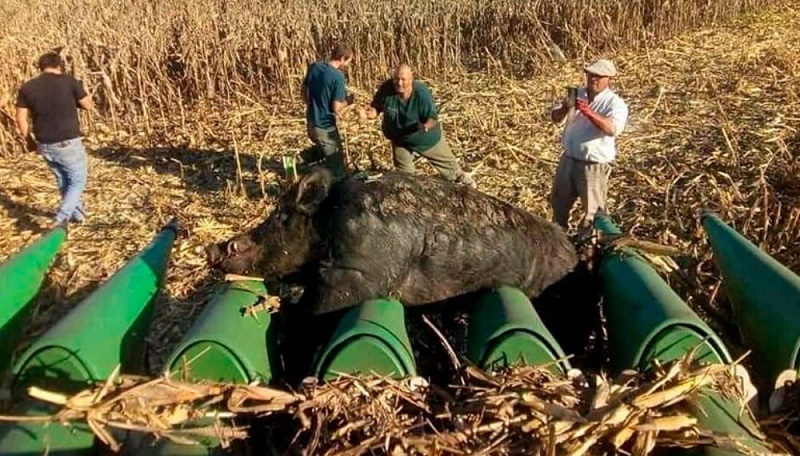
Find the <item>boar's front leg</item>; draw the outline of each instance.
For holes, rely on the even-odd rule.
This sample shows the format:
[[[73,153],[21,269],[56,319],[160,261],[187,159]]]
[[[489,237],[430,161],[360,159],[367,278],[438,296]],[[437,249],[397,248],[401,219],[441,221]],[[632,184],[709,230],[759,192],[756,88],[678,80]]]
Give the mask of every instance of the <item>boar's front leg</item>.
[[[300,300],[297,304],[281,310],[285,331],[283,349],[286,376],[289,383],[297,383],[306,375],[310,374],[315,353],[322,349],[330,340],[340,319],[347,311],[368,299],[386,297],[387,293],[376,275],[365,273],[359,270],[336,267],[322,267],[314,280],[307,284]]]
[[[281,348],[286,380],[291,385],[297,385],[305,376],[312,375],[312,364],[317,353],[329,342],[344,311],[338,312],[331,312],[321,315],[312,314],[312,309],[318,301],[319,294],[316,286],[310,285],[305,288],[298,303],[281,308],[282,331]]]
[[[322,267],[319,272],[319,277],[316,286],[316,301],[309,303],[313,314],[318,315],[356,306],[366,300],[387,297],[388,292],[386,280],[372,274],[356,269],[340,267]]]

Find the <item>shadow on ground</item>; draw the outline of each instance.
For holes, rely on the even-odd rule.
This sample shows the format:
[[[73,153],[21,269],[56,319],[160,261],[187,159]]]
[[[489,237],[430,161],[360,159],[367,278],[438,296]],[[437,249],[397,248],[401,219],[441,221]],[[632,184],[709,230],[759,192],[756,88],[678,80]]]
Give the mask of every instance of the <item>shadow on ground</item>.
[[[159,174],[178,176],[185,185],[193,190],[204,192],[217,192],[232,188],[237,188],[239,184],[237,178],[240,166],[243,183],[248,198],[258,198],[262,197],[259,177],[259,167],[263,175],[275,174],[278,180],[283,179],[283,169],[280,157],[264,156],[260,158],[247,154],[239,154],[238,165],[235,153],[231,150],[217,151],[177,147],[161,148],[137,149],[125,147],[102,147],[89,152],[90,155],[132,170],[142,170],[148,167]],[[272,179],[273,184],[265,185],[266,196],[275,196],[281,189]]]
[[[37,234],[43,232],[50,227],[40,225],[33,217],[51,217],[55,214],[42,209],[18,202],[12,199],[7,189],[0,189],[0,206],[6,209],[10,217],[13,221],[16,232],[30,231]]]

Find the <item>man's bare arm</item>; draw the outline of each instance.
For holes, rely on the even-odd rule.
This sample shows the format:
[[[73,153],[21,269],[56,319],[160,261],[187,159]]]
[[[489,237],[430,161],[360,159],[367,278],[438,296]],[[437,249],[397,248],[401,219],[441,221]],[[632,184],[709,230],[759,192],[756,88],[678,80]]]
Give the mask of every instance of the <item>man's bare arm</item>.
[[[615,135],[616,131],[616,126],[614,122],[611,118],[600,115],[601,114],[593,113],[595,114],[588,118],[591,122],[607,135],[611,136]]]
[[[616,126],[613,120],[609,117],[604,116],[592,110],[584,100],[579,100],[577,104],[578,110],[600,130],[607,135],[612,136],[616,133]]]
[[[94,105],[92,99],[90,95],[87,95],[79,100],[78,101],[78,105],[83,109],[87,111],[92,111],[94,107]]]
[[[309,100],[308,93],[308,88],[306,80],[304,79],[301,85],[301,94],[304,104],[308,105]]]
[[[29,110],[26,108],[16,107],[16,120],[17,128],[18,132],[22,138],[27,138],[30,133],[30,128],[29,124],[28,117]]]
[[[334,100],[332,103],[332,108],[334,112],[337,117],[341,117],[342,111],[347,105],[346,101],[342,101]]]

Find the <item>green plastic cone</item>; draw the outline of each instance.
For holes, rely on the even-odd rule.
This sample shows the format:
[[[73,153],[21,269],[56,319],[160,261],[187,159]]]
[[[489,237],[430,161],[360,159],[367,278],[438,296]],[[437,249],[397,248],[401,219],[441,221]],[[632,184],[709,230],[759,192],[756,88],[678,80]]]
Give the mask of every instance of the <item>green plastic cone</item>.
[[[334,378],[341,374],[354,374],[369,375],[373,373],[398,378],[416,375],[416,365],[405,325],[405,314],[404,307],[399,301],[392,299],[377,299],[367,301],[352,309],[344,315],[330,341],[315,364],[315,374],[322,380]]]
[[[606,316],[612,367],[616,372],[629,368],[649,369],[653,360],[667,363],[683,357],[696,348],[695,359],[707,363],[729,363],[733,360],[721,340],[689,307],[635,250],[624,248],[604,256],[600,265],[600,274],[603,287],[603,304]],[[700,394],[699,400],[690,404],[690,408],[700,424],[707,429],[739,439],[744,446],[757,451],[767,451],[750,434],[750,429],[759,430],[747,406],[743,411],[737,402],[724,399],[715,393]],[[698,449],[672,451],[668,454],[701,454],[717,456],[733,456],[741,453],[712,447]],[[599,214],[595,219],[595,228],[608,236],[621,233],[606,214]]]
[[[58,252],[66,239],[66,229],[61,225],[48,232],[43,236],[8,259],[0,267],[0,378],[10,364],[12,354],[15,349],[22,334],[29,315],[29,307],[39,292],[45,277]]]
[[[73,394],[109,377],[119,364],[124,373],[144,373],[144,338],[148,332],[153,302],[163,282],[172,246],[177,233],[177,222],[171,221],[149,245],[133,258],[53,327],[33,342],[22,355],[12,370],[15,389],[20,390],[28,386],[35,386],[67,394]],[[94,437],[83,424],[74,432],[58,423],[41,424],[32,422],[18,423],[7,423],[0,426],[0,446],[3,455],[40,455],[45,449],[52,454],[86,454],[92,451]],[[35,402],[25,402],[19,405],[16,413],[33,415],[54,411]]]
[[[702,224],[713,252],[713,259],[722,276],[724,289],[732,302],[735,320],[739,325],[743,339],[752,350],[753,359],[757,374],[762,384],[772,386],[781,372],[788,369],[800,370],[800,277],[791,271],[725,223],[713,213],[707,212],[702,215]]]
[[[485,370],[492,370],[515,364],[538,365],[548,365],[555,374],[566,375],[571,367],[560,346],[541,320],[527,296],[521,291],[515,288],[504,286],[497,289],[488,290],[480,294],[474,310],[471,316],[468,330],[467,355],[469,360]]]

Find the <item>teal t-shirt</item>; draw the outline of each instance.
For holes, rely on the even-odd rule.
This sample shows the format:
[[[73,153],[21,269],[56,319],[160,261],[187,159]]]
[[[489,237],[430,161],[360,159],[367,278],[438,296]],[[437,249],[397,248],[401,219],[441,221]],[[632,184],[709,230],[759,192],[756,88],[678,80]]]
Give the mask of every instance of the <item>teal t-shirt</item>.
[[[370,105],[383,115],[382,130],[387,139],[400,146],[415,152],[423,152],[429,149],[439,142],[441,138],[441,128],[437,120],[435,127],[427,132],[419,128],[419,124],[431,118],[438,120],[438,115],[436,109],[431,92],[425,84],[417,80],[413,81],[411,97],[406,101],[401,100],[395,90],[393,80],[389,79],[380,86]]]
[[[309,98],[306,114],[306,119],[308,123],[320,128],[329,129],[336,126],[336,117],[332,109],[333,101],[346,101],[345,80],[342,72],[332,66],[326,61],[318,61],[309,66],[304,81],[307,87]]]

